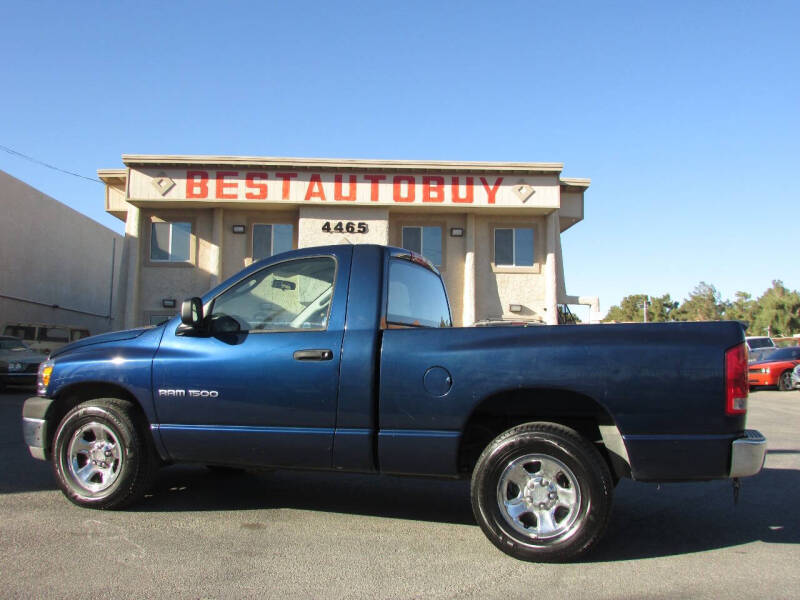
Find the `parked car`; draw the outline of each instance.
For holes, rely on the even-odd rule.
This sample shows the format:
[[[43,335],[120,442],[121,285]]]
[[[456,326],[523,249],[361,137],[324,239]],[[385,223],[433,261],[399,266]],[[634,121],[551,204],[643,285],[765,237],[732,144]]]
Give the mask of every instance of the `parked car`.
[[[19,338],[7,336],[0,336],[0,389],[4,389],[6,385],[35,385],[37,373],[40,364],[48,357],[32,350]]]
[[[67,344],[91,336],[89,330],[85,328],[61,325],[33,323],[9,323],[4,327],[3,335],[21,338],[31,350],[47,354]]]
[[[796,388],[800,388],[800,364],[798,364],[792,372],[792,387],[796,389]]]
[[[750,363],[761,362],[769,359],[769,358],[778,348],[766,346],[765,347],[757,348],[749,351],[748,356],[748,362]]]
[[[751,351],[762,348],[775,348],[775,344],[771,337],[765,336],[749,336],[745,338],[748,349]]]
[[[792,389],[792,372],[796,365],[800,363],[800,346],[775,349],[766,359],[748,364],[748,383],[751,388],[759,386],[777,387],[778,390],[785,391]]]

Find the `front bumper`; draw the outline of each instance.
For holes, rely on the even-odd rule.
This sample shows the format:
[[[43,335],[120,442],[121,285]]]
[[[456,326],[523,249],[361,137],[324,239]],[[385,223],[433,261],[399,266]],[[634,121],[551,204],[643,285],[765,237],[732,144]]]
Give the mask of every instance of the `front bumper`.
[[[27,398],[23,406],[22,422],[23,436],[31,454],[35,458],[42,460],[47,460],[48,425],[46,417],[47,412],[53,401],[52,399],[39,397]]]
[[[731,459],[730,478],[748,477],[757,474],[762,468],[765,460],[767,447],[767,440],[759,431],[753,430],[746,430],[744,437],[734,440],[731,446]]]
[[[770,374],[763,373],[749,373],[748,376],[748,385],[752,387],[758,387],[775,386],[777,385],[777,381],[776,377]]]

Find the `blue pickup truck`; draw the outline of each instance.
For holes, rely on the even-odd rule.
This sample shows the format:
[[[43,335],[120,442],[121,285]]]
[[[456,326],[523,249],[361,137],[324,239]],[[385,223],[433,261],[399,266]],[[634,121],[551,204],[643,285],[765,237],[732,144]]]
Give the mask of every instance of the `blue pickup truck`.
[[[746,430],[747,358],[742,328],[736,322],[630,325],[453,328],[446,290],[436,269],[423,258],[405,250],[371,245],[306,248],[257,262],[201,297],[185,300],[177,317],[158,327],[117,332],[84,339],[57,350],[39,369],[38,395],[24,402],[22,427],[32,456],[51,461],[60,487],[69,499],[80,506],[111,509],[130,504],[147,492],[158,466],[179,461],[233,467],[297,468],[471,479],[471,501],[477,523],[499,549],[517,558],[539,561],[569,560],[585,552],[601,537],[609,519],[614,486],[623,476],[642,481],[704,480],[752,476],[762,468],[767,442],[759,432]]]

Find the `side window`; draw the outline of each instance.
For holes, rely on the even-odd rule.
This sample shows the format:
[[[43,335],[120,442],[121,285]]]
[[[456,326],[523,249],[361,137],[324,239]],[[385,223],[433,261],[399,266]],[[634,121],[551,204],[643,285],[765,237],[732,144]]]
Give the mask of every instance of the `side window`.
[[[191,255],[191,222],[153,222],[151,226],[151,237],[150,260],[157,262],[189,262]]]
[[[29,326],[6,326],[4,333],[4,335],[20,338],[26,340],[35,340],[35,327]]]
[[[335,260],[330,257],[317,257],[283,262],[261,270],[233,286],[215,299],[209,315],[212,329],[216,331],[275,331],[298,330],[323,330],[327,328],[331,300],[333,296],[336,268]]]
[[[410,326],[431,327],[451,327],[451,319],[448,302],[443,283],[437,275],[428,269],[405,260],[394,259],[390,262],[387,316],[387,322],[391,324]]]
[[[69,342],[69,334],[67,329],[56,327],[41,327],[39,330],[38,341],[62,342],[66,343]]]
[[[433,264],[439,268],[442,264],[442,229],[438,226],[404,226],[402,229],[402,247],[425,257]]]
[[[258,260],[291,250],[293,247],[293,225],[289,224],[257,224],[253,226],[253,246],[252,259]]]
[[[534,266],[534,228],[495,228],[494,233],[494,260],[496,266]]]

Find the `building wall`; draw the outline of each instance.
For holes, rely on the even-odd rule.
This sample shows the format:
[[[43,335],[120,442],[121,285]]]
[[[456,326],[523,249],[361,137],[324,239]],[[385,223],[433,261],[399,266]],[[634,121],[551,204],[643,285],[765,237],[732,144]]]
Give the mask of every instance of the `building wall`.
[[[546,219],[539,217],[528,217],[524,218],[494,215],[476,217],[476,280],[481,283],[476,288],[476,313],[479,319],[532,319],[547,320],[545,288],[546,283],[543,274],[543,268],[546,257]],[[534,266],[528,267],[496,266],[494,260],[494,230],[498,227],[506,228],[519,227],[532,227],[534,231]],[[512,304],[521,305],[523,311],[514,313],[509,310]]]
[[[2,214],[0,225],[0,328],[8,323],[29,322],[82,327],[94,334],[119,328],[120,324],[113,319],[115,297],[119,276],[122,251],[122,237],[105,227],[6,173],[0,170],[0,203]]]
[[[557,322],[556,304],[574,296],[567,296],[561,261],[560,233],[583,219],[583,195],[590,182],[584,179],[562,179],[558,163],[474,163],[232,157],[145,156],[124,158],[127,168],[98,171],[107,184],[106,209],[126,222],[125,312],[126,324],[134,325],[176,312],[160,308],[164,297],[177,300],[201,294],[253,262],[253,234],[255,224],[293,224],[293,248],[345,243],[368,243],[402,246],[404,226],[438,226],[442,232],[442,263],[439,267],[448,290],[455,325],[469,325],[480,319],[506,319]],[[152,263],[149,259],[151,226],[157,221],[188,221],[192,224],[191,255],[187,264]],[[535,245],[533,267],[496,266],[494,258],[495,228],[533,228]],[[245,233],[234,233],[234,226],[241,226]]]

